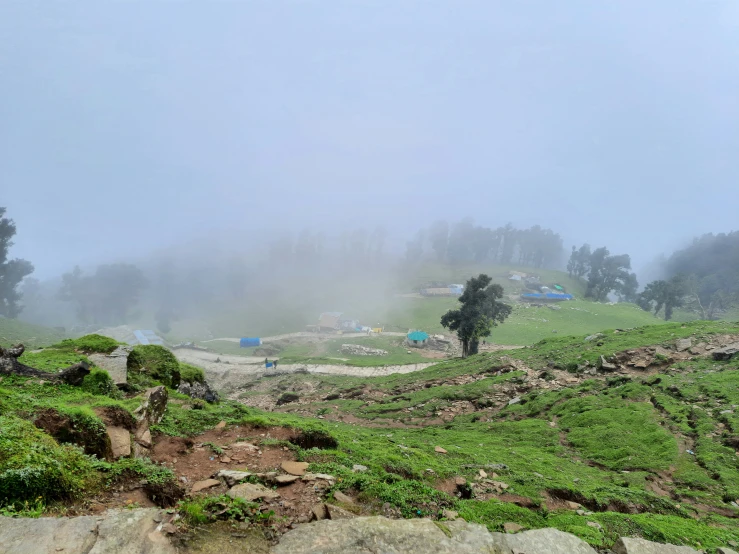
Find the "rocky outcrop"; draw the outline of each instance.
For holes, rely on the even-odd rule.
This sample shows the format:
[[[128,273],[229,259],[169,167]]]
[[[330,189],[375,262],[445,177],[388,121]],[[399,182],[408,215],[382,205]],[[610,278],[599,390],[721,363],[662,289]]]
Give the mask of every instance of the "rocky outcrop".
[[[362,356],[384,356],[388,355],[388,351],[355,344],[342,344],[340,350],[341,353],[344,354]]]
[[[88,355],[88,358],[97,366],[107,371],[113,381],[117,385],[123,385],[127,383],[127,358],[133,348],[129,346],[120,346],[108,355],[104,354],[96,353]]]
[[[690,547],[656,543],[639,538],[620,538],[614,545],[613,549],[614,554],[701,554],[697,551]]]
[[[71,518],[45,518],[33,519],[0,517],[0,550],[5,554],[56,554],[60,553],[111,554],[175,554],[176,550],[161,531],[167,516],[159,509],[111,510],[98,516],[87,516]]]
[[[714,360],[719,361],[726,361],[730,360],[736,356],[739,352],[739,341],[728,345],[722,348],[716,349],[712,351],[712,356]]]
[[[191,397],[191,398],[203,400],[210,403],[217,402],[219,399],[218,394],[210,388],[210,386],[206,383],[195,382],[193,383],[182,382],[178,388],[178,392]]]

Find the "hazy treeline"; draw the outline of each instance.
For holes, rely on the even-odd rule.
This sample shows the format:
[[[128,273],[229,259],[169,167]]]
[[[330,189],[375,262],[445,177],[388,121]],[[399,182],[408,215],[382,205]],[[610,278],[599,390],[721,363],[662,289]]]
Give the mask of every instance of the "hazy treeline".
[[[491,263],[503,265],[519,265],[540,268],[558,268],[563,260],[563,241],[559,234],[537,225],[527,229],[517,229],[511,224],[496,228],[491,228],[475,224],[471,218],[466,218],[452,225],[445,221],[437,221],[427,228],[419,230],[412,240],[406,242],[406,260],[411,263],[420,261],[426,257],[432,257],[438,261],[452,264],[475,263]]]
[[[638,282],[636,274],[631,271],[631,262],[629,254],[611,255],[607,247],[602,247],[592,250],[589,244],[584,244],[578,250],[574,245],[567,266],[569,276],[586,280],[587,285],[585,296],[598,301],[605,301],[611,293],[615,294],[620,301],[633,302],[637,299]]]

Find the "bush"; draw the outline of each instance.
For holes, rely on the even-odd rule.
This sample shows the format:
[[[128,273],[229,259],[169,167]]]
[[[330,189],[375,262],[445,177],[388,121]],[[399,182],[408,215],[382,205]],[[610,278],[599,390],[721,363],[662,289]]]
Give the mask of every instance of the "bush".
[[[194,384],[195,382],[204,383],[205,381],[205,376],[203,370],[199,368],[185,363],[180,363],[180,369],[181,381],[186,382],[190,384]]]
[[[90,374],[84,377],[81,387],[84,391],[94,395],[108,396],[114,398],[120,397],[120,392],[106,370],[92,369]]]
[[[69,350],[80,351],[86,353],[109,353],[116,349],[120,344],[114,339],[96,334],[91,334],[75,339],[67,339],[51,347],[63,350]]]
[[[28,501],[70,499],[78,498],[85,492],[95,488],[101,483],[99,473],[94,469],[92,460],[83,454],[79,448],[71,445],[60,445],[51,437],[35,427],[30,421],[10,416],[0,416],[0,499],[0,503],[10,504]]]
[[[149,386],[160,383],[175,390],[179,385],[181,380],[180,365],[176,357],[167,349],[158,345],[139,345],[134,347],[127,360],[127,368],[129,372],[129,380],[134,384]]]

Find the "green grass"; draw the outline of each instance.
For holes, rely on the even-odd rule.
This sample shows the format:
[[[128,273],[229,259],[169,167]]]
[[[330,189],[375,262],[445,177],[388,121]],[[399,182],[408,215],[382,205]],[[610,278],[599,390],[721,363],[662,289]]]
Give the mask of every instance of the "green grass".
[[[27,349],[31,349],[56,343],[65,338],[65,334],[63,330],[34,325],[17,320],[0,317],[0,347],[8,347],[20,343],[24,344]]]

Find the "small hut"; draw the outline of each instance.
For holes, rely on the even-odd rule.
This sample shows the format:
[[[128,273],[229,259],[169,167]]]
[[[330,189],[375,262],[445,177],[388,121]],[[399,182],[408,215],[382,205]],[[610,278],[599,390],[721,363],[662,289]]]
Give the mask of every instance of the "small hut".
[[[417,330],[407,333],[407,342],[409,346],[418,347],[422,347],[426,346],[429,340],[429,335],[425,332]]]

